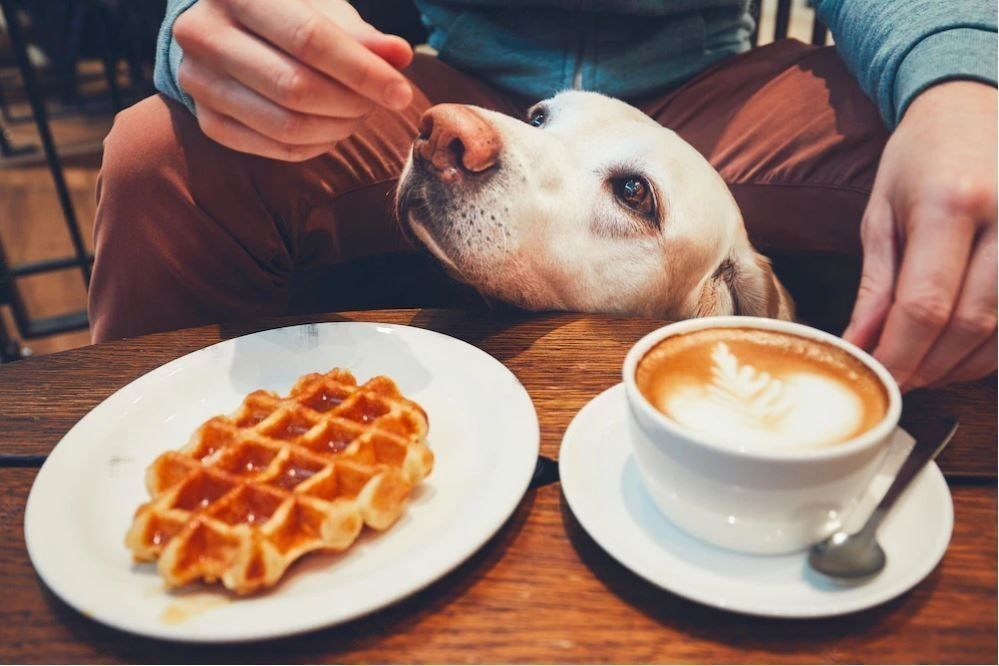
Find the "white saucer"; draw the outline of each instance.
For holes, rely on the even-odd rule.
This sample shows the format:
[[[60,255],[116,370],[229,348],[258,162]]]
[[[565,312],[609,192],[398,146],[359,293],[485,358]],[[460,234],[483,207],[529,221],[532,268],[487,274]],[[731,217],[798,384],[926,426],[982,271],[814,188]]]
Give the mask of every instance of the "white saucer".
[[[67,603],[90,617],[120,629],[156,637],[192,641],[251,640],[296,633],[349,620],[403,598],[437,580],[476,551],[503,524],[519,504],[535,469],[539,442],[538,422],[530,397],[514,375],[494,358],[466,343],[435,332],[403,326],[348,322],[298,326],[261,332],[208,347],[168,363],[127,385],[95,408],[65,435],[41,468],[28,498],[24,533],[31,561],[46,584]],[[436,457],[433,473],[417,490],[399,522],[382,534],[366,533],[340,556],[309,555],[295,565],[272,592],[235,600],[213,585],[168,594],[153,564],[135,565],[123,539],[138,505],[149,498],[143,484],[146,467],[161,452],[182,446],[199,425],[213,415],[232,412],[247,393],[260,387],[286,393],[300,374],[346,367],[361,381],[382,373],[395,379],[403,392],[426,408],[430,424],[428,442]]]
[[[574,515],[594,540],[621,564],[655,585],[689,599],[715,607],[755,615],[779,617],[824,617],[854,612],[883,603],[910,589],[934,569],[947,548],[953,526],[953,508],[948,486],[936,465],[931,463],[910,486],[880,528],[879,540],[887,555],[887,567],[873,579],[862,583],[838,584],[809,570],[805,552],[781,556],[752,556],[721,549],[696,540],[671,524],[658,510],[644,488],[631,447],[627,418],[627,405],[623,385],[618,385],[593,398],[573,419],[561,443],[559,466],[563,492]],[[912,444],[912,437],[898,429],[884,467],[847,527],[862,521],[885,491]]]

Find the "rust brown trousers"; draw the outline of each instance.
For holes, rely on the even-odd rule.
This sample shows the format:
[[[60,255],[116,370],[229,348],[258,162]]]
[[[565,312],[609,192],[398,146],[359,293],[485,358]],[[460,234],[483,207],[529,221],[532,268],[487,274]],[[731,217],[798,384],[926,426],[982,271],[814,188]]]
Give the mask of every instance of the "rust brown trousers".
[[[359,131],[326,154],[302,163],[284,163],[228,150],[202,134],[194,117],[183,107],[161,96],[153,96],[120,113],[107,139],[97,194],[96,253],[89,305],[94,341],[203,324],[322,309],[440,305],[444,283],[404,264],[376,263],[364,273],[334,270],[376,256],[413,256],[392,215],[392,195],[422,113],[431,105],[444,102],[469,103],[522,117],[532,100],[510,95],[428,56],[419,54],[406,72],[417,93],[405,112],[374,111]],[[887,134],[877,112],[831,47],[817,48],[788,39],[723,61],[676,90],[628,101],[694,145],[724,177],[742,210],[751,239],[762,252],[859,255],[859,225]]]

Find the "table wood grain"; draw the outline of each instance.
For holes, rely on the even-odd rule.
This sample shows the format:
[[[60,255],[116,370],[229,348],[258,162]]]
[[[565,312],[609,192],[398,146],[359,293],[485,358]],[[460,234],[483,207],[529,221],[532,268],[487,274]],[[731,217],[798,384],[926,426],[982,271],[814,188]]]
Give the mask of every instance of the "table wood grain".
[[[542,454],[556,459],[562,434],[574,414],[594,396],[620,381],[620,368],[627,350],[642,336],[666,322],[573,314],[534,315],[508,312],[469,312],[446,310],[401,310],[361,312],[296,319],[266,319],[245,326],[211,326],[106,343],[0,366],[0,455],[44,456],[80,418],[116,390],[149,371],[184,354],[228,338],[300,321],[372,321],[413,325],[439,331],[474,344],[500,360],[515,373],[528,390],[540,416]],[[962,427],[938,462],[947,475],[995,477],[997,465],[997,388],[995,375],[979,382],[940,390],[918,392],[907,398],[906,412],[915,425],[939,413],[960,418]]]
[[[880,607],[846,617],[821,620],[775,620],[741,616],[695,604],[650,585],[611,559],[580,529],[555,483],[529,492],[512,518],[490,542],[456,571],[408,600],[353,623],[289,639],[242,646],[185,646],[125,635],[88,619],[63,604],[37,579],[24,550],[22,529],[25,498],[37,470],[27,468],[0,468],[0,524],[4,534],[0,544],[0,662],[358,662],[535,662],[882,663],[994,663],[996,658],[996,489],[992,486],[953,487],[956,522],[952,543],[941,565],[911,592]]]
[[[117,389],[159,365],[198,348],[245,333],[296,322],[286,319],[259,321],[247,326],[214,326],[115,342],[0,366],[0,586],[0,662],[261,662],[506,662],[985,663],[997,661],[996,384],[994,376],[977,384],[913,396],[906,404],[915,424],[936,414],[954,414],[962,420],[962,429],[941,460],[955,503],[955,531],[942,564],[910,592],[877,608],[841,618],[787,621],[740,616],[692,603],[648,584],[614,561],[578,526],[555,481],[529,491],[512,517],[489,543],[454,572],[405,601],[352,623],[294,638],[242,646],[185,646],[131,636],[100,625],[66,606],[37,579],[26,554],[22,529],[25,500],[42,459],[80,417]],[[540,415],[543,454],[555,459],[563,430],[575,412],[593,396],[618,381],[622,357],[634,341],[663,322],[563,314],[535,315],[421,310],[354,313],[326,316],[325,321],[360,320],[410,324],[443,332],[478,345],[510,367],[529,390]]]

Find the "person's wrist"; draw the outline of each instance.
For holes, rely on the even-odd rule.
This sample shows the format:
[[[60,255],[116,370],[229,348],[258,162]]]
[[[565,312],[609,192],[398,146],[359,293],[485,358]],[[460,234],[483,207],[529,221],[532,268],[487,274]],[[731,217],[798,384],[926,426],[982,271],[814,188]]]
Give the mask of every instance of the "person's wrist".
[[[999,107],[999,91],[993,86],[979,81],[969,80],[948,80],[929,87],[913,100],[901,120],[900,125],[922,119],[938,117],[942,119],[953,115],[964,116],[971,113],[991,114],[993,127],[995,124],[994,119]]]

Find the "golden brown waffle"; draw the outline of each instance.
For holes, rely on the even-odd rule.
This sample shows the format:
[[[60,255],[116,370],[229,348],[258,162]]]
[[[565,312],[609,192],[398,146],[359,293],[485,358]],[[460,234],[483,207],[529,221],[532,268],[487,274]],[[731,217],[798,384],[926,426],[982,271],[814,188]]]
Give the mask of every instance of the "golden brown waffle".
[[[400,515],[413,488],[431,472],[434,457],[425,443],[429,423],[422,407],[402,396],[392,379],[378,376],[359,386],[350,372],[336,369],[325,375],[311,374],[301,377],[285,399],[270,391],[254,391],[233,415],[209,419],[182,450],[164,453],[148,468],[146,484],[153,500],[139,507],[125,541],[137,560],[158,560],[158,570],[170,587],[201,579],[210,582],[218,580],[240,595],[275,584],[293,561],[312,550],[343,551],[355,541],[364,524],[381,531],[392,525]]]

